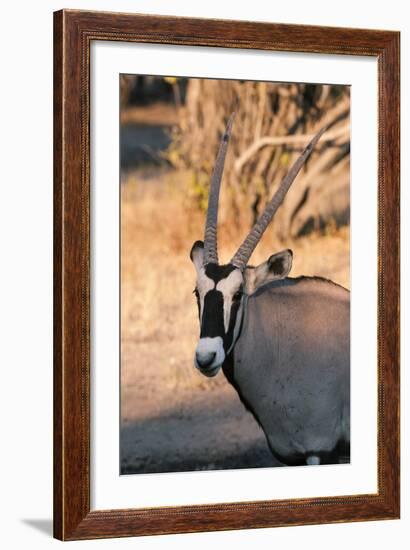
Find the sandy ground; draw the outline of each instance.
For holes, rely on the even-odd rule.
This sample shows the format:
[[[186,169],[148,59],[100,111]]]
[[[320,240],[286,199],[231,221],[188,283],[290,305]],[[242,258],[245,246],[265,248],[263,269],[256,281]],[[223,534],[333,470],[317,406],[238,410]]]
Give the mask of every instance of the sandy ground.
[[[121,248],[121,473],[169,472],[214,469],[264,467],[276,465],[261,430],[254,419],[244,408],[235,392],[221,373],[214,379],[207,379],[195,370],[192,361],[198,333],[197,310],[192,292],[195,282],[194,269],[188,257],[192,242],[203,235],[202,216],[187,210],[182,174],[169,171],[161,171],[157,168],[129,173],[122,185]],[[294,265],[291,275],[322,275],[349,288],[349,229],[345,228],[322,236],[310,236],[280,247],[267,234],[256,250],[252,264],[264,261],[271,253],[288,246],[294,250]],[[226,227],[220,227],[220,256],[227,259],[240,243],[244,235],[229,235]]]

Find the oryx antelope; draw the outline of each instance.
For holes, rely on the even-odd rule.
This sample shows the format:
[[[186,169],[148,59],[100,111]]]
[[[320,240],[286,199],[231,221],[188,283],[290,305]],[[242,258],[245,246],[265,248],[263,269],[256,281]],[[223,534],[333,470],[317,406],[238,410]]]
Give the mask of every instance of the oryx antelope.
[[[232,115],[221,143],[211,181],[204,241],[194,242],[190,256],[196,269],[196,287],[194,291],[197,299],[200,325],[200,337],[195,354],[195,367],[207,377],[215,376],[221,368],[245,405],[252,413],[265,433],[271,451],[281,463],[291,465],[336,463],[349,461],[350,453],[350,292],[329,280],[318,277],[288,278],[292,265],[292,250],[285,250],[274,254],[259,266],[253,267],[247,265],[251,255],[295,178],[324,131],[320,131],[312,140],[292,167],[239,249],[227,265],[219,265],[217,250],[217,222],[219,193],[225,157],[233,121]]]

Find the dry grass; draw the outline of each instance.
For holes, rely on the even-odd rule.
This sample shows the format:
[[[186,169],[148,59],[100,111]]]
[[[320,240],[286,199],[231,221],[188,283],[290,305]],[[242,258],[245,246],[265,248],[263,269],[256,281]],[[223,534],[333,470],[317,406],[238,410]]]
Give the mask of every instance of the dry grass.
[[[197,212],[187,211],[181,180],[185,175],[171,172],[164,177],[152,179],[138,175],[131,178],[122,186],[121,239],[121,321],[123,346],[130,342],[134,345],[150,344],[162,349],[163,359],[176,366],[173,372],[176,379],[180,376],[179,370],[188,364],[191,371],[192,356],[198,333],[197,310],[192,293],[195,283],[195,272],[189,257],[190,248],[195,240],[203,236],[203,216]],[[252,263],[257,264],[265,260],[269,255],[285,246],[293,249],[294,263],[291,275],[320,275],[349,288],[349,228],[343,228],[323,235],[315,234],[295,241],[279,244],[267,234],[258,246],[252,258]],[[245,234],[245,228],[235,237],[229,235],[228,227],[220,227],[220,258],[228,260],[239,245]],[[124,377],[132,367],[131,365],[123,369]],[[197,385],[202,386],[202,377],[197,377]],[[175,381],[169,380],[165,383],[172,385]],[[213,383],[207,380],[206,387]]]
[[[205,432],[211,433],[215,426],[212,419],[219,418],[219,422],[231,422],[224,427],[223,443],[232,455],[246,454],[251,440],[265,452],[263,436],[249,415],[244,411],[233,390],[221,374],[213,379],[205,379],[193,367],[192,360],[198,334],[197,310],[192,292],[195,282],[195,273],[189,257],[190,248],[195,240],[202,238],[204,215],[188,210],[190,202],[185,194],[184,174],[171,171],[151,174],[140,171],[129,177],[122,185],[121,238],[121,364],[122,467],[127,472],[160,470],[161,453],[175,453],[176,448],[192,449],[193,457],[202,456],[207,445]],[[291,275],[321,275],[349,288],[349,229],[345,228],[322,236],[315,235],[293,242],[279,243],[274,241],[268,231],[258,246],[252,259],[254,265],[263,261],[272,253],[288,246],[294,250],[294,266]],[[228,261],[244,237],[246,229],[230,231],[226,224],[220,228],[220,259]],[[207,421],[197,415],[204,432],[195,439],[198,428],[188,430],[186,436],[174,432],[171,440],[165,420],[175,418],[174,429],[195,416],[194,410],[203,412],[211,408]],[[196,469],[192,466],[175,467],[176,457],[172,465],[164,466],[165,470]],[[208,446],[222,445],[218,435],[213,432]],[[151,425],[144,431],[141,423],[156,419],[154,431]],[[217,417],[222,413],[221,403],[225,403],[224,418]],[[208,462],[196,467],[211,467]],[[187,456],[182,449],[179,456]],[[216,458],[213,463],[221,464]]]
[[[182,359],[182,350],[192,350],[197,332],[197,313],[192,293],[195,283],[195,273],[189,257],[190,248],[195,240],[202,238],[203,230],[203,214],[187,210],[189,201],[185,200],[183,180],[185,174],[165,172],[162,178],[145,177],[141,174],[133,175],[122,187],[121,235],[122,239],[121,255],[122,311],[122,336],[124,341],[131,340],[139,343],[166,340],[170,342],[176,341],[179,349],[178,360]],[[251,263],[258,264],[283,247],[291,247],[294,253],[294,263],[291,275],[320,275],[349,288],[349,229],[345,227],[334,231],[329,230],[323,235],[314,234],[291,242],[279,243],[267,233],[255,251]],[[245,236],[246,228],[241,229],[234,237],[232,229],[222,226],[219,231],[219,256],[226,261],[230,258]]]

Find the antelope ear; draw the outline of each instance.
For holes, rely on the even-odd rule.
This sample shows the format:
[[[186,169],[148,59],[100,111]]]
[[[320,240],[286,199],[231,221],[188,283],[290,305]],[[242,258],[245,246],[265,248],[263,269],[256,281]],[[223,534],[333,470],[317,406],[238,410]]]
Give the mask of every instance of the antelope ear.
[[[270,282],[281,279],[286,278],[290,272],[292,265],[293,255],[292,250],[288,249],[275,254],[274,254],[265,262],[254,268],[250,267],[246,269],[245,273],[246,289],[247,294],[252,294],[261,287]]]
[[[196,241],[193,245],[190,254],[190,258],[191,260],[194,264],[198,272],[203,266],[204,250],[204,245],[203,241]]]

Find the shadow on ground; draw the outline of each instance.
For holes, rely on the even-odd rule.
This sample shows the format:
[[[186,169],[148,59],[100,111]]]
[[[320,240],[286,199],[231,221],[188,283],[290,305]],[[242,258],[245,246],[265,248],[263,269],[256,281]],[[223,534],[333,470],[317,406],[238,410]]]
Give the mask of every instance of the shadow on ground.
[[[273,457],[267,445],[264,434],[256,422],[234,395],[221,403],[207,395],[186,407],[182,404],[163,411],[161,415],[123,422],[121,428],[121,437],[122,447],[121,474],[173,472],[268,467],[280,465]]]

